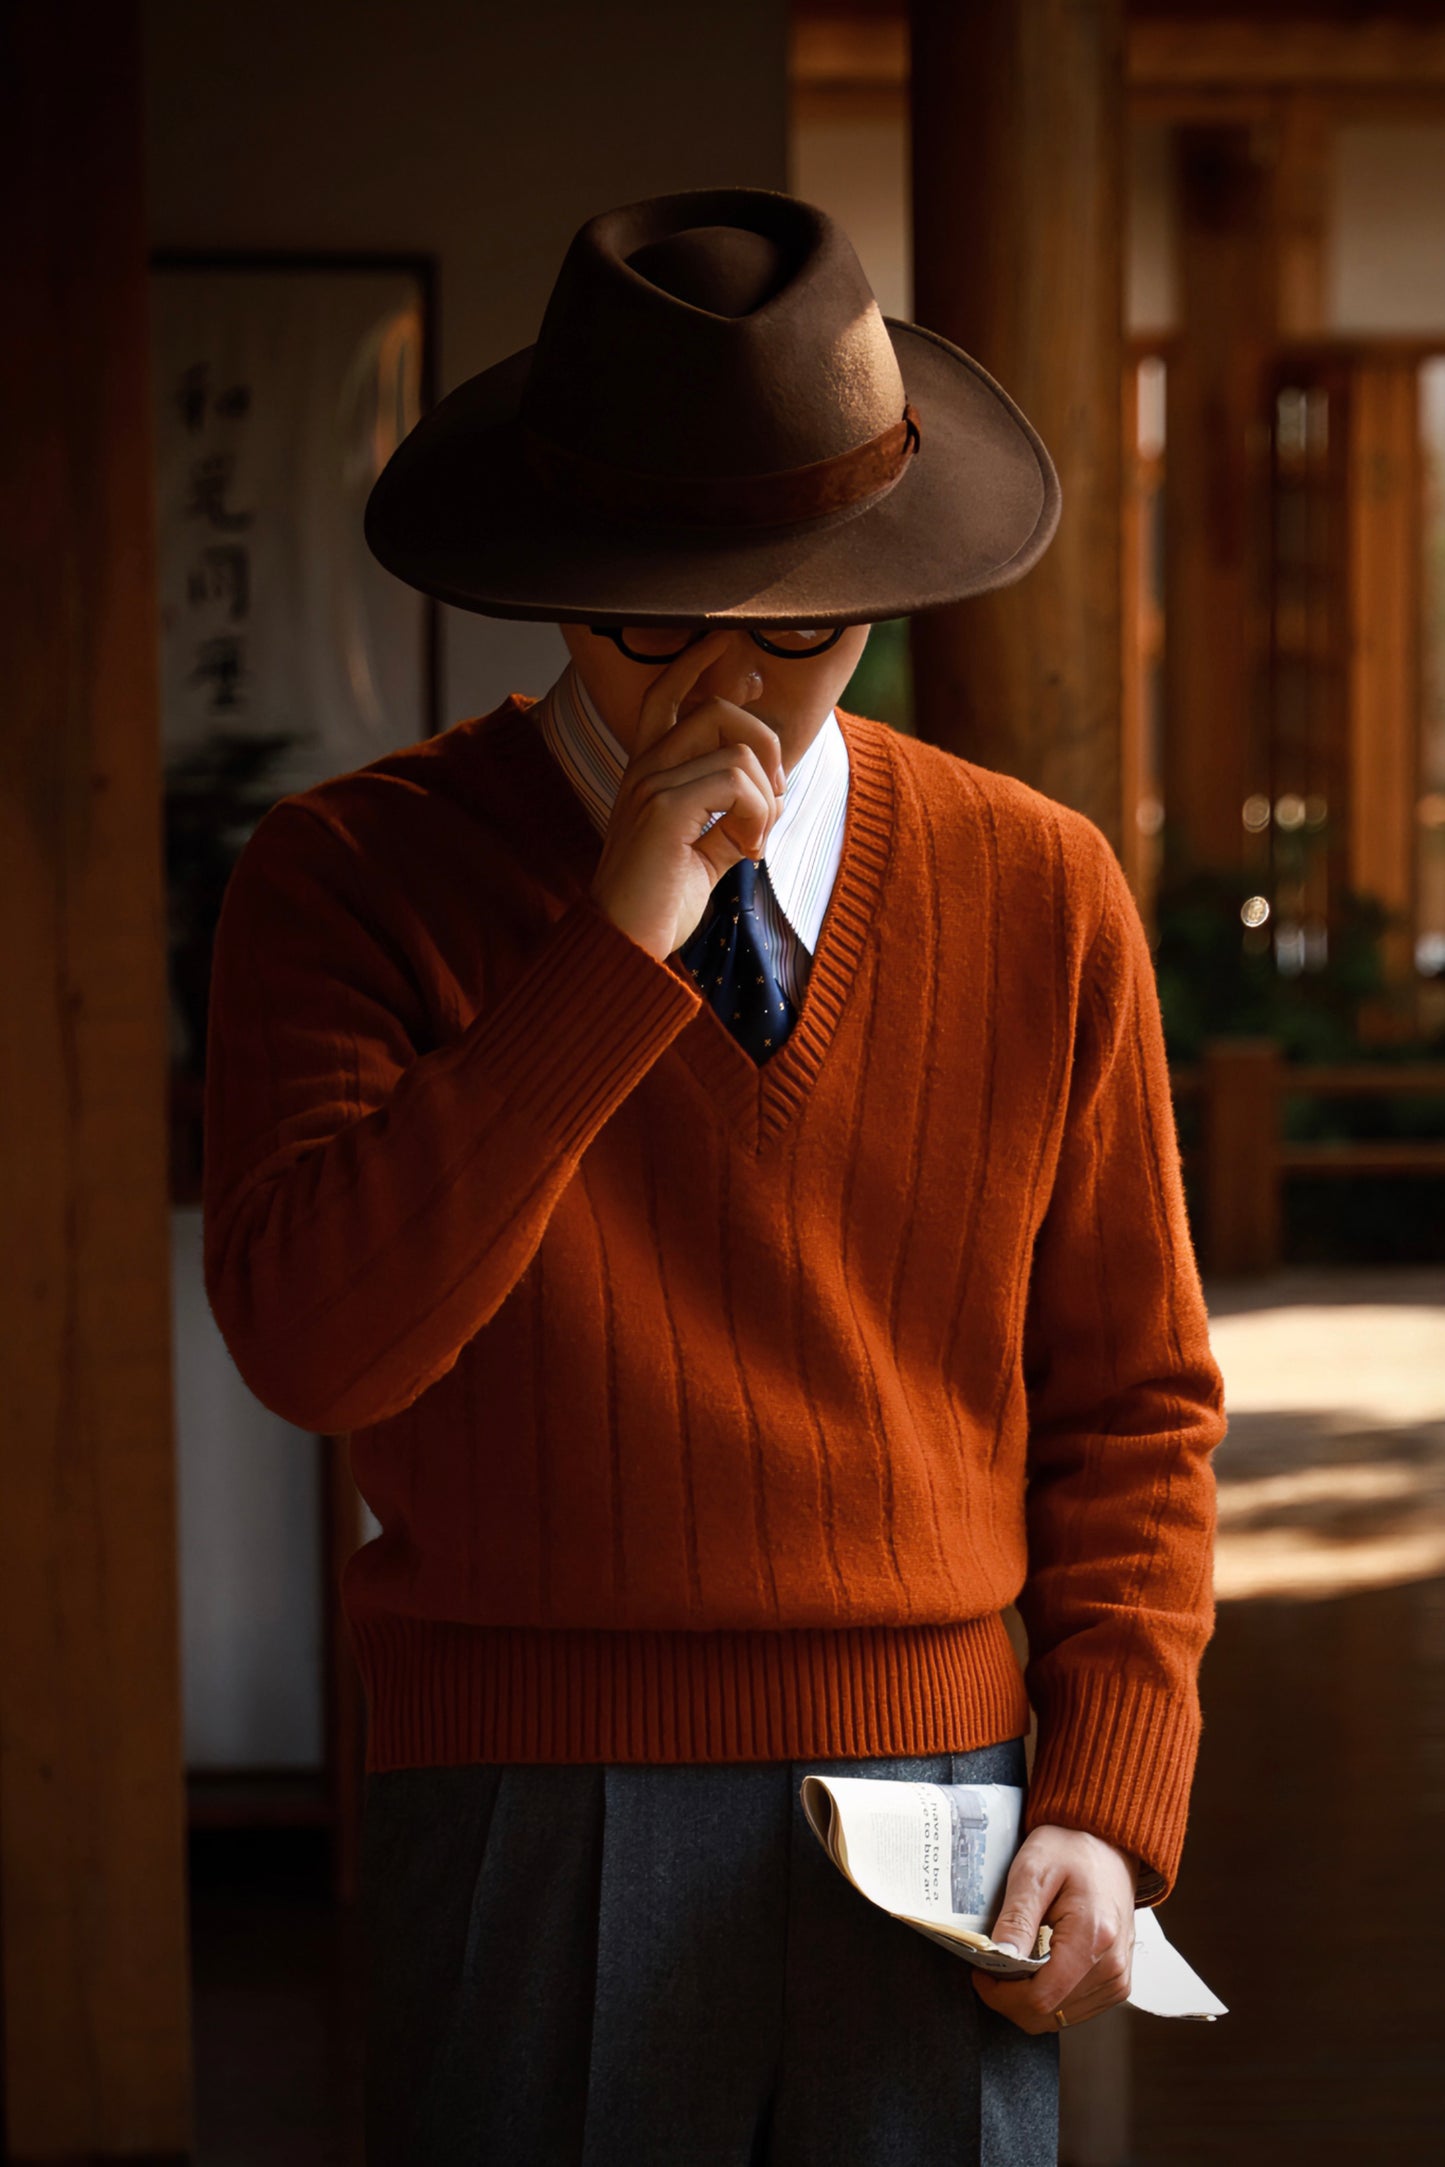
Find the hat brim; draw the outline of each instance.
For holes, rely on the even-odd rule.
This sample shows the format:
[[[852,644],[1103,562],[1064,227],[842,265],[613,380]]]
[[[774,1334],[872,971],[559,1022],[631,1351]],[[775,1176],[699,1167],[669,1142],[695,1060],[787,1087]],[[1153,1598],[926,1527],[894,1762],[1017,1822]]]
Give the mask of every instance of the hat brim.
[[[908,398],[919,416],[920,444],[888,492],[800,528],[730,535],[715,529],[644,528],[575,508],[544,488],[524,462],[517,411],[534,349],[530,345],[461,384],[413,427],[377,478],[365,510],[365,537],[376,559],[403,581],[452,606],[502,618],[561,622],[694,620],[831,625],[888,620],[1012,584],[1030,569],[1052,540],[1062,507],[1058,474],[1038,434],[1008,394],[965,352],[921,326],[885,317]]]

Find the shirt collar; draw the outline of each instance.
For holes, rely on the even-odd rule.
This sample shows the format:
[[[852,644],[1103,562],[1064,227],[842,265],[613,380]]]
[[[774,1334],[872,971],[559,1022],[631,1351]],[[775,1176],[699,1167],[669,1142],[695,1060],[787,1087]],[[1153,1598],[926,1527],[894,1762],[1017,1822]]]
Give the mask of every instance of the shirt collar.
[[[849,756],[835,710],[831,710],[822,728],[789,774],[783,808],[769,837],[764,863],[780,909],[810,954],[816,947],[832,884],[817,881],[816,868],[842,818],[849,783]],[[605,832],[628,756],[589,695],[575,661],[571,661],[533,710],[544,738],[600,834]]]

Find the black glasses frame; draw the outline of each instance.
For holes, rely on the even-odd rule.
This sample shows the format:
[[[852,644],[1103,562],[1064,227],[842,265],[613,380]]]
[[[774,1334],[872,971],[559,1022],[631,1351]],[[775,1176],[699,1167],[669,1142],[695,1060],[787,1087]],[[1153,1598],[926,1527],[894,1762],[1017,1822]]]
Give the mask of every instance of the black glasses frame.
[[[676,660],[677,656],[718,628],[715,624],[704,623],[673,655],[647,655],[636,653],[625,644],[622,625],[591,624],[588,629],[595,635],[610,639],[626,659],[653,666],[664,666]],[[803,650],[786,650],[769,641],[764,633],[751,626],[743,627],[756,644],[768,652],[788,660],[811,659],[827,651],[837,643],[846,627],[840,625],[831,629],[816,646]]]

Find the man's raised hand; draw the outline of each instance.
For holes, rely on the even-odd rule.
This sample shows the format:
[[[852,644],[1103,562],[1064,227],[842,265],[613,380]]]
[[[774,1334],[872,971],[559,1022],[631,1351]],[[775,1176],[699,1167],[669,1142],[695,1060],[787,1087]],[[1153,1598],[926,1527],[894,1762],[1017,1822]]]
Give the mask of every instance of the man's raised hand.
[[[729,630],[721,626],[674,658],[645,693],[630,758],[620,782],[591,891],[613,922],[662,962],[696,929],[716,881],[744,856],[760,858],[781,807],[784,778],[781,741],[770,726],[731,699],[703,695],[684,716],[679,713],[697,679],[720,652]],[[708,827],[715,812],[725,816]]]

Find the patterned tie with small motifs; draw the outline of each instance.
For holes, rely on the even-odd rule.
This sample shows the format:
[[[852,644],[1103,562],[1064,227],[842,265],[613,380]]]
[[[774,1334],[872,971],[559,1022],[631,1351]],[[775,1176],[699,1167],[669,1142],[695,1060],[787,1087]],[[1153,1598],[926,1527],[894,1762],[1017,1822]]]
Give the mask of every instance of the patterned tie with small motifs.
[[[678,951],[679,958],[695,979],[703,995],[753,1059],[761,1065],[781,1046],[795,1019],[795,1011],[784,994],[761,939],[758,888],[766,873],[745,856],[717,882],[700,925]]]

